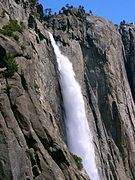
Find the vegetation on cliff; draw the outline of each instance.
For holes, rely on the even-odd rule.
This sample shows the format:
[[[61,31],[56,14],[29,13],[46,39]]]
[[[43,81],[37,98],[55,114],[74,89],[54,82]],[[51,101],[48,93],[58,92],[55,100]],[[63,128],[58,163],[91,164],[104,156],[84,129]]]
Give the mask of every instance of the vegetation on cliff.
[[[0,33],[7,36],[12,36],[13,34],[13,32],[18,32],[22,33],[23,31],[23,25],[21,24],[20,26],[17,21],[18,20],[12,20],[12,19],[8,21],[10,22],[6,25],[1,28],[3,29],[0,29]]]
[[[4,77],[7,78],[11,77],[15,74],[14,73],[18,71],[18,66],[15,60],[15,59],[12,54],[8,53],[7,54],[3,47],[1,45],[0,47],[0,53],[1,51],[0,60],[1,60],[0,63],[0,68],[6,68],[5,70],[1,72]]]
[[[71,154],[79,170],[81,170],[83,167],[82,163],[82,159],[76,155],[75,154]]]
[[[16,40],[18,41],[19,37],[14,33],[17,32],[22,33],[23,31],[23,23],[20,23],[20,26],[17,21],[18,20],[10,19],[8,24],[3,26],[1,30],[0,28],[0,33],[6,36],[12,37]]]

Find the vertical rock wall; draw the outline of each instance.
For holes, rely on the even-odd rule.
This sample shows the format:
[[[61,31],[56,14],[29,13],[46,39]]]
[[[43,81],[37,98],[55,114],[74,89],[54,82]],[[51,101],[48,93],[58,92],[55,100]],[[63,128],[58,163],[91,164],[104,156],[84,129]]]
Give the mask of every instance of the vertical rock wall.
[[[82,88],[86,105],[89,122],[94,135],[95,148],[97,156],[97,162],[101,176],[101,179],[118,179],[123,180],[135,178],[135,158],[134,160],[135,152],[135,142],[134,138],[135,134],[135,116],[134,118],[135,109],[133,97],[134,95],[133,81],[134,55],[133,57],[134,49],[134,29],[132,26],[128,27],[129,33],[128,32],[124,43],[129,43],[130,58],[128,62],[130,64],[127,68],[126,61],[126,55],[128,47],[124,46],[122,41],[125,37],[125,35],[121,36],[121,29],[119,30],[110,22],[100,17],[91,15],[82,15],[81,19],[76,9],[70,9],[67,15],[58,15],[48,21],[48,27],[53,27],[55,38],[59,41],[61,49],[65,55],[67,55],[72,62],[77,75],[77,78],[82,86]],[[130,79],[128,72],[132,74]],[[132,80],[132,84],[128,81]]]
[[[34,16],[35,10],[31,10],[31,1],[4,1],[0,0],[0,28],[7,24],[10,19],[17,19],[18,23],[23,22],[24,28],[22,33],[16,32],[18,40],[11,36],[6,36],[0,33],[0,60],[3,59],[2,54],[9,53],[13,55],[18,65],[18,70],[11,78],[4,78],[2,75],[2,68],[0,74],[0,179],[5,180],[43,179],[47,180],[82,179],[89,179],[84,170],[79,170],[76,163],[73,158],[66,145],[66,137],[64,121],[64,111],[60,88],[58,80],[59,76],[55,56],[47,31],[52,32],[62,51],[72,62],[76,73],[76,77],[81,85],[85,102],[87,116],[93,135],[98,168],[102,180],[128,180],[135,179],[135,126],[134,85],[134,26],[124,26],[120,28],[120,31],[110,22],[100,17],[86,14],[83,11],[72,8],[64,14],[49,17],[42,25]]]

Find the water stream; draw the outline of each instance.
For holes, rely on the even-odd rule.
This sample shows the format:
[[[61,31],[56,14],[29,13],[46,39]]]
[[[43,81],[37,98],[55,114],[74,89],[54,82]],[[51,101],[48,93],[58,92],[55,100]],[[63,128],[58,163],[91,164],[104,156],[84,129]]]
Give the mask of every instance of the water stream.
[[[98,171],[96,165],[94,148],[92,135],[89,127],[85,111],[85,109],[83,97],[79,83],[77,82],[75,78],[75,74],[73,70],[72,64],[66,56],[62,55],[60,50],[55,41],[51,33],[49,33],[50,38],[57,60],[60,77],[59,81],[60,81],[61,90],[64,104],[65,114],[66,115],[65,119],[67,138],[68,147],[70,151],[74,154],[82,158],[83,165],[91,180],[98,180],[100,179],[98,173]]]

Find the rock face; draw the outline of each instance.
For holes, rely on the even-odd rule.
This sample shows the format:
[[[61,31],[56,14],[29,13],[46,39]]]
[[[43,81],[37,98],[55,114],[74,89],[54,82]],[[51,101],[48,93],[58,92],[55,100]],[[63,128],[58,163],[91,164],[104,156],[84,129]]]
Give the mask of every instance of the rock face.
[[[48,17],[46,21],[42,24],[36,19],[31,11],[31,1],[15,1],[11,0],[5,1],[0,0],[0,28],[7,24],[11,18],[18,20],[18,23],[22,21],[25,26],[22,33],[17,32],[18,39],[0,34],[0,55],[5,52],[13,55],[18,65],[18,70],[11,78],[4,78],[1,74],[0,79],[0,179],[5,180],[27,180],[31,179],[42,180],[77,180],[75,179],[84,180],[89,179],[84,170],[79,170],[73,158],[66,145],[66,135],[64,121],[64,111],[60,88],[58,80],[59,74],[57,69],[56,58],[49,38],[48,31],[52,32],[62,51],[71,61],[75,70],[77,79],[81,85],[86,107],[87,116],[94,140],[97,164],[101,180],[131,180],[135,179],[135,104],[134,106],[135,95],[134,88],[135,84],[134,75],[135,67],[134,63],[135,57],[134,51],[135,47],[135,34],[133,25],[128,26],[124,25],[118,29],[110,22],[100,17],[94,16],[73,8],[65,13]]]

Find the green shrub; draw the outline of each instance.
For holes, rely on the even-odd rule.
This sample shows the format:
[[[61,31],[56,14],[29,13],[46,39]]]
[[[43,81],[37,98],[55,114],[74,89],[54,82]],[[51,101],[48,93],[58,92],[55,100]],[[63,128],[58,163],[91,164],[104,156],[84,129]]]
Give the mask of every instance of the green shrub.
[[[4,77],[9,78],[7,77],[12,77],[13,76],[16,71],[17,73],[18,67],[18,66],[13,56],[9,53],[7,53],[5,57],[2,59],[1,58],[0,64],[0,68],[2,68],[6,67],[7,69],[3,72],[2,73]]]
[[[82,163],[82,159],[76,155],[71,153],[72,156],[79,170],[81,170],[83,167]]]
[[[8,24],[2,27],[2,29],[0,29],[0,33],[6,36],[13,36],[13,32],[18,32],[22,33],[23,31],[23,26],[18,24],[17,20],[10,20]]]

